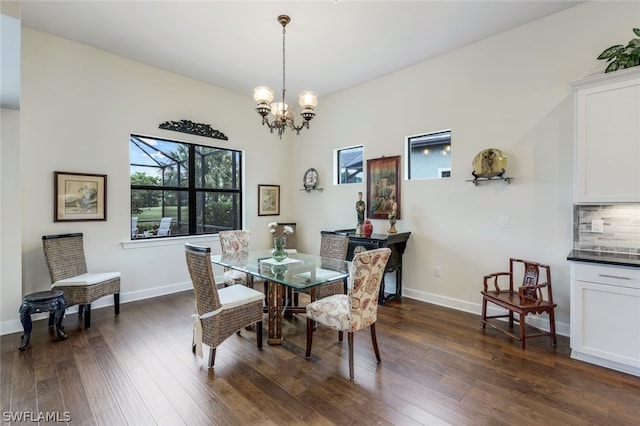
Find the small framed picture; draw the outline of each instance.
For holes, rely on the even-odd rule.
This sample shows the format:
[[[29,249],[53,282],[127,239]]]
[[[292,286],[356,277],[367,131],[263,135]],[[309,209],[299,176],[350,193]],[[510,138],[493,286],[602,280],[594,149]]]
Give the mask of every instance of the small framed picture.
[[[280,185],[258,185],[258,215],[263,216],[280,215]]]
[[[107,175],[97,174],[65,172],[54,171],[54,222],[65,221],[106,221],[106,201]]]

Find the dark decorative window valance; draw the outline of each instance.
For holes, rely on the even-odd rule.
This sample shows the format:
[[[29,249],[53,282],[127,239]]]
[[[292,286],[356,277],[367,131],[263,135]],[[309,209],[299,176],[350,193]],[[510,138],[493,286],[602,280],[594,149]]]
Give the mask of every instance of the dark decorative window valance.
[[[213,138],[215,139],[228,140],[227,136],[221,132],[212,128],[210,124],[196,123],[189,120],[182,120],[178,121],[168,121],[160,124],[158,128],[162,129],[171,130],[191,134]]]

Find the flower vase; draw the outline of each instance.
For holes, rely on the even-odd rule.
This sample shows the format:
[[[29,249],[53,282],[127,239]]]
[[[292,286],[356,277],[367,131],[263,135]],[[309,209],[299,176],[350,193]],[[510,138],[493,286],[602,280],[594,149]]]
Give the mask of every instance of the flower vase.
[[[365,220],[363,227],[363,232],[365,237],[369,237],[371,236],[373,231],[373,227],[372,223],[368,220]]]
[[[277,236],[279,237],[274,237],[274,249],[272,252],[272,258],[279,262],[283,260],[288,257],[288,255],[285,249],[286,243],[286,238],[282,236]]]

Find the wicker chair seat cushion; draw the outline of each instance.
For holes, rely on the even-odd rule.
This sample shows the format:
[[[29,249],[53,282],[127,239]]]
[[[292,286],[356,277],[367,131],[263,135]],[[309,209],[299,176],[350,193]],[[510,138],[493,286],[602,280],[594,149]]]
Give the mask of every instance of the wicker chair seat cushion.
[[[257,301],[262,301],[264,298],[264,293],[250,288],[243,285],[235,285],[227,287],[218,290],[219,299],[223,309],[230,309],[238,306]]]
[[[105,272],[103,273],[86,273],[65,279],[57,281],[52,284],[52,287],[67,286],[88,286],[97,284],[101,283],[121,277],[121,272]]]
[[[315,301],[307,305],[306,310],[307,318],[336,329],[339,331],[351,331],[350,303],[349,296],[344,294],[336,294]]]

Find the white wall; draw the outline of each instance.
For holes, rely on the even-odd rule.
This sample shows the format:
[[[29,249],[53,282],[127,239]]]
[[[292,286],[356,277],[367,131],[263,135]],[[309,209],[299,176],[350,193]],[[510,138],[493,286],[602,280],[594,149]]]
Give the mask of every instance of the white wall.
[[[357,192],[365,190],[363,185],[332,186],[332,149],[363,143],[366,159],[403,154],[404,136],[448,128],[453,130],[452,179],[402,182],[402,217],[397,224],[398,231],[412,231],[404,261],[405,295],[478,313],[483,274],[506,268],[510,255],[537,260],[552,265],[560,332],[568,333],[569,309],[569,274],[566,256],[571,248],[573,111],[568,82],[604,70],[604,63],[594,58],[605,48],[628,40],[640,14],[640,2],[590,2],[374,81],[328,97],[322,97],[310,131],[281,141],[261,126],[250,94],[236,94],[24,27],[22,37],[21,161],[23,294],[48,288],[49,281],[41,245],[41,235],[77,231],[84,232],[87,261],[92,270],[121,270],[123,301],[189,287],[181,240],[167,245],[142,245],[135,249],[122,249],[129,235],[128,134],[138,133],[246,150],[246,223],[256,247],[270,244],[266,224],[272,220],[297,222],[299,249],[318,253],[320,230],[354,227]],[[53,174],[54,170],[108,174],[108,220],[104,222],[53,223]],[[501,148],[509,157],[508,175],[515,177],[511,184],[493,183],[476,187],[464,180],[471,178],[471,161],[477,152],[488,147]],[[157,129],[160,122],[183,119],[210,124],[230,137],[226,142]],[[256,194],[258,183],[282,185],[281,217],[257,217]],[[16,300],[5,301],[5,294],[14,294],[19,283],[3,279],[1,284],[3,333],[19,330]],[[303,172],[310,167],[318,169],[323,192],[301,192]],[[510,216],[511,228],[499,229],[499,216]],[[375,220],[375,231],[385,231],[388,223]],[[431,274],[436,265],[443,271],[438,279]],[[215,238],[205,241],[217,248]],[[2,214],[3,229],[8,219]]]
[[[270,244],[267,223],[273,220],[288,220],[289,187],[287,166],[290,154],[287,140],[270,134],[261,125],[251,94],[241,95],[151,67],[73,42],[23,27],[22,42],[21,135],[20,154],[22,185],[13,174],[6,175],[3,168],[3,181],[19,187],[23,200],[21,213],[22,225],[22,248],[22,289],[20,280],[2,280],[2,333],[21,330],[17,312],[20,302],[3,296],[18,291],[21,295],[50,288],[50,282],[42,248],[41,236],[49,234],[84,232],[88,268],[97,271],[120,271],[122,275],[121,302],[190,287],[184,256],[184,240],[198,241],[219,250],[217,239],[180,239],[169,242],[133,244],[134,249],[125,249],[121,243],[130,240],[129,135],[133,133],[152,135],[196,143],[245,150],[245,192],[246,228],[253,231],[253,242],[257,247]],[[107,222],[53,222],[53,175],[54,171],[98,173],[107,175]],[[160,122],[182,119],[210,124],[228,136],[229,142],[158,129]],[[278,217],[257,217],[257,184],[282,185],[282,215]],[[3,226],[18,228],[20,222],[3,216]],[[112,298],[104,298],[96,306],[112,302]]]
[[[21,215],[23,198],[21,189],[20,152],[20,111],[0,108],[0,271],[0,306],[2,317],[0,324],[0,333],[6,333],[5,326],[9,321],[13,324],[12,329],[20,325],[18,311],[22,296],[21,253],[20,248],[22,244],[21,226],[22,220]]]
[[[299,248],[309,250],[319,245],[318,230],[352,228],[356,220],[355,204],[358,191],[366,190],[362,184],[332,186],[332,149],[364,143],[365,159],[404,154],[404,137],[411,135],[452,128],[452,178],[436,180],[402,181],[401,218],[396,225],[399,232],[412,231],[404,257],[404,295],[410,297],[479,313],[483,274],[508,268],[508,257],[520,257],[551,264],[559,332],[569,334],[569,270],[566,257],[572,247],[572,179],[573,111],[569,82],[603,71],[606,64],[595,59],[601,51],[614,44],[627,42],[633,35],[631,29],[638,26],[640,2],[590,2],[507,32],[459,50],[321,100],[311,130],[303,140],[292,143],[293,157],[298,160],[292,179],[300,178],[307,167],[315,167],[319,172],[324,193],[293,192],[292,199],[299,230]],[[498,182],[475,186],[470,183],[473,158],[480,150],[492,147],[502,149],[508,156],[507,175],[514,178],[510,185]],[[389,225],[385,220],[373,220],[374,232],[385,232]],[[499,216],[510,216],[510,229],[499,227]],[[433,277],[433,269],[441,267],[441,277]],[[424,43],[430,42],[426,30]]]

